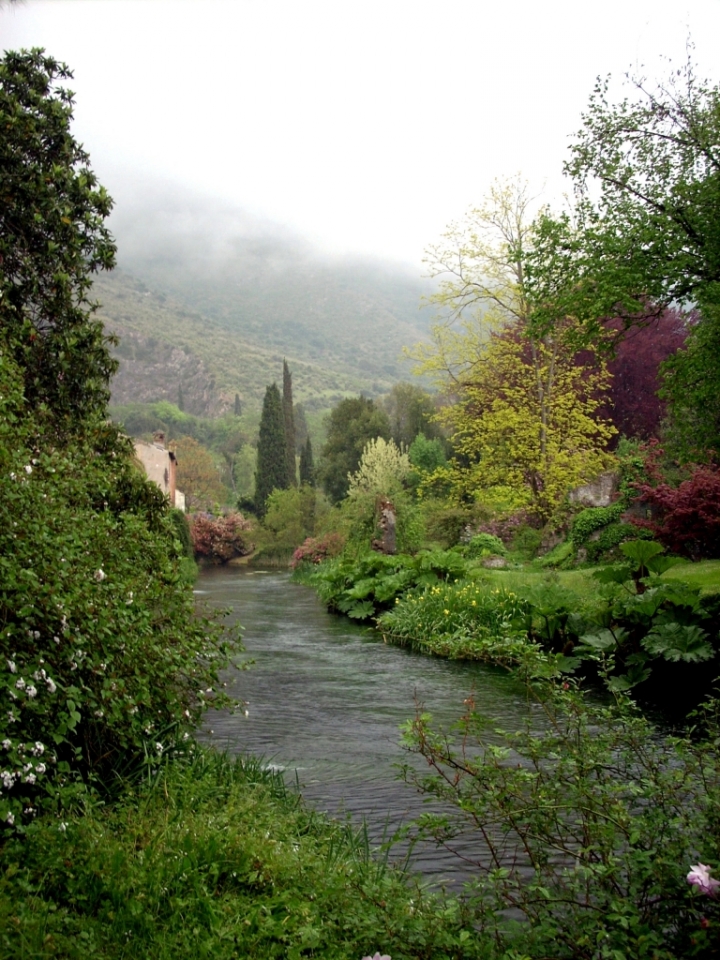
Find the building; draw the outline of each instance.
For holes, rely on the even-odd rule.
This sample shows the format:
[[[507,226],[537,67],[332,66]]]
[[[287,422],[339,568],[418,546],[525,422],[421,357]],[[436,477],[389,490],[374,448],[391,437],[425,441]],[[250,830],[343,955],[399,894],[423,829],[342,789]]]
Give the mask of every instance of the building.
[[[176,476],[177,460],[174,453],[166,449],[164,433],[159,431],[154,434],[152,443],[138,440],[134,442],[135,455],[142,464],[146,472],[148,479],[155,483],[169,499],[172,506],[184,509],[185,503],[184,495],[176,489]]]

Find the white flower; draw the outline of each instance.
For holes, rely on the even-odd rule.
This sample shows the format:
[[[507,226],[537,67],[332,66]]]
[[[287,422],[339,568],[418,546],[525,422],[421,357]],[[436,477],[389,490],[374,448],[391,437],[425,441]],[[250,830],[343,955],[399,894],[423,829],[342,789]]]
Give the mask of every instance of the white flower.
[[[15,662],[11,660],[7,660],[7,662],[8,668],[11,673],[16,673],[16,666]]]
[[[46,765],[43,763],[39,763],[36,767],[36,773],[40,774],[44,774],[46,771]]]
[[[182,737],[183,742],[184,741],[187,741],[189,738],[189,733],[185,732]]]
[[[12,745],[11,741],[8,739],[4,739],[2,742],[2,748],[6,750],[10,750]]]
[[[8,813],[5,819],[8,824],[13,825],[15,819],[13,814],[12,813]]]
[[[105,712],[101,709],[99,709],[94,712],[94,715],[98,718],[103,718]]]
[[[11,472],[10,475],[10,479],[13,480],[17,479],[16,474],[13,472]]]
[[[28,698],[33,699],[37,696],[37,689],[33,685],[29,685],[26,690],[26,694]]]
[[[60,832],[66,832],[68,824],[65,822],[61,822],[58,828]]]
[[[106,575],[102,569],[98,569],[94,575],[94,579],[98,582],[102,582],[106,577]]]
[[[57,688],[56,684],[55,683],[52,679],[53,678],[48,678],[46,682],[47,682],[47,686],[50,693],[55,693]]]
[[[36,741],[33,748],[32,752],[34,756],[41,756],[44,752],[44,744],[38,741]]]
[[[28,464],[24,467],[25,473],[29,475],[32,474],[33,470],[32,471],[32,466]]]
[[[30,773],[24,778],[26,783],[30,784],[34,784],[36,781],[36,776],[34,773]]]
[[[6,771],[0,771],[0,780],[2,780],[3,787],[7,790],[11,789],[14,782],[14,776],[12,772]]]
[[[704,864],[691,865],[691,869],[687,876],[687,883],[697,886],[701,893],[715,898],[720,887],[720,881],[710,877],[712,868]]]
[[[246,708],[244,711],[244,716],[247,717],[249,716],[249,710]]]
[[[163,744],[159,742],[155,742],[155,748],[158,754],[162,754],[163,750]]]
[[[21,677],[22,678],[19,678],[15,685],[17,689],[21,690],[25,689],[26,684],[25,680]]]

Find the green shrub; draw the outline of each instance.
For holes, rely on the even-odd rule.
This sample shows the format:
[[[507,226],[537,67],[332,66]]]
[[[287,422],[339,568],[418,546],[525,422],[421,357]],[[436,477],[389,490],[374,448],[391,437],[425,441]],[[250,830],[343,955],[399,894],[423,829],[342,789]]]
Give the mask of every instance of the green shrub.
[[[638,528],[632,524],[616,521],[601,529],[599,536],[586,541],[585,546],[588,562],[595,562],[609,554],[624,541],[638,538]],[[648,531],[648,538],[653,537]]]
[[[470,558],[479,558],[484,556],[493,555],[504,556],[507,552],[504,544],[499,538],[487,533],[480,533],[473,536],[468,543],[465,550],[466,556]]]
[[[228,662],[220,625],[196,614],[192,590],[180,566],[187,561],[164,495],[135,467],[131,444],[106,422],[79,424],[71,443],[59,444],[52,430],[46,432],[42,409],[31,410],[24,399],[22,373],[5,352],[0,351],[0,695],[6,705],[0,713],[4,788],[0,796],[0,821],[20,827],[39,809],[58,804],[58,792],[82,778],[99,777],[109,782],[117,765],[149,750],[157,756],[175,739],[194,727],[208,704],[226,702],[217,674]]]
[[[574,557],[575,551],[575,543],[571,540],[567,540],[557,545],[540,559],[539,562],[542,567],[558,567],[562,565],[567,561]]]
[[[512,538],[512,551],[527,561],[535,558],[542,545],[543,536],[542,531],[526,524],[519,527],[517,531]]]
[[[412,587],[420,585],[432,585],[444,580],[455,579],[464,576],[467,567],[458,554],[438,550],[419,552],[414,558],[406,555],[388,556],[379,553],[367,552],[357,557],[345,556],[322,563],[309,580],[329,609],[359,620],[366,620],[392,605],[400,595]]]
[[[490,944],[487,957],[586,960],[716,958],[720,902],[686,881],[691,865],[703,862],[718,868],[719,833],[716,812],[720,803],[720,758],[716,746],[720,731],[713,721],[707,738],[659,736],[657,729],[629,706],[593,706],[568,684],[532,683],[528,692],[535,705],[518,729],[500,730],[497,720],[485,718],[471,694],[464,714],[451,730],[437,730],[428,714],[419,713],[405,728],[405,745],[425,762],[406,765],[404,778],[436,805],[419,820],[415,834],[458,851],[466,871],[472,859],[477,872],[469,891],[479,941]],[[468,857],[471,836],[478,852]]]
[[[194,552],[190,527],[188,520],[184,512],[178,509],[170,509],[169,516],[175,530],[177,537],[181,544],[184,556],[192,560],[194,557]]]
[[[618,502],[606,507],[587,508],[578,513],[573,520],[570,532],[570,538],[576,546],[583,546],[594,532],[618,520],[626,508],[623,503]]]

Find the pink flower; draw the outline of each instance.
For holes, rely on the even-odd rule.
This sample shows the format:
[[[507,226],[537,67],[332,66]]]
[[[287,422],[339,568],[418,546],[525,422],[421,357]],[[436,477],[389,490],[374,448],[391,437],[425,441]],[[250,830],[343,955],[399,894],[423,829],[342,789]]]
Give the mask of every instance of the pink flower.
[[[710,877],[711,867],[700,863],[696,865],[692,865],[690,871],[687,876],[687,882],[698,887],[701,893],[711,896],[715,896],[717,891],[720,886],[720,881]]]
[[[364,960],[391,960],[391,957],[388,955],[382,955],[377,951],[373,957],[367,956],[361,959]]]

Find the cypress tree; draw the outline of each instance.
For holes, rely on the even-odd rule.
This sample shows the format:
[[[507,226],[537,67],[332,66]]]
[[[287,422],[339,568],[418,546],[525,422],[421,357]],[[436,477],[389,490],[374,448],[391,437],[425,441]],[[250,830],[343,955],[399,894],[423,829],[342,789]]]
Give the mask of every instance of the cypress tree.
[[[292,377],[286,361],[283,359],[283,394],[282,401],[286,454],[286,464],[288,483],[296,486],[295,443],[295,434],[292,393]]]
[[[178,390],[178,401],[177,405],[179,410],[182,412],[184,411],[184,397],[182,387],[182,385],[179,385]]]
[[[301,451],[299,472],[301,485],[306,484],[311,486],[315,486],[314,468],[312,447],[309,434]]]
[[[260,425],[258,446],[257,467],[255,478],[255,506],[258,516],[262,518],[266,511],[267,498],[274,489],[285,489],[289,486],[286,457],[286,450],[282,403],[277,386],[274,383],[266,389]]]
[[[234,409],[234,415],[239,417],[241,414],[241,403],[240,398],[238,393],[235,394]]]

